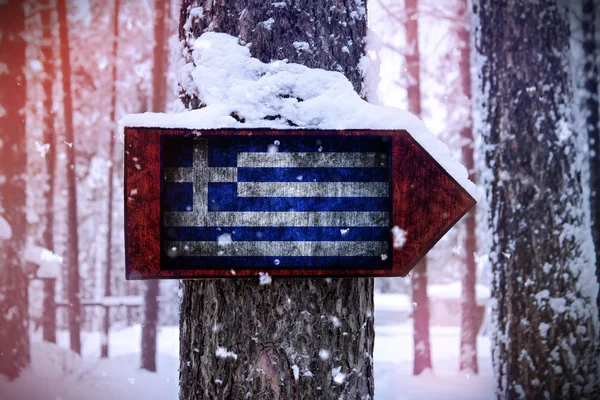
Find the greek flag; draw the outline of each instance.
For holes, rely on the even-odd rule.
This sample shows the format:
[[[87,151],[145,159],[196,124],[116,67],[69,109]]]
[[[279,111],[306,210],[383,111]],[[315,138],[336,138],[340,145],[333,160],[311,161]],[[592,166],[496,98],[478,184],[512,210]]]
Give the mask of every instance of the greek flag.
[[[391,138],[386,136],[270,135],[253,134],[205,135],[194,137],[166,136],[161,139],[161,243],[161,264],[165,269],[305,268],[378,269],[391,267]]]

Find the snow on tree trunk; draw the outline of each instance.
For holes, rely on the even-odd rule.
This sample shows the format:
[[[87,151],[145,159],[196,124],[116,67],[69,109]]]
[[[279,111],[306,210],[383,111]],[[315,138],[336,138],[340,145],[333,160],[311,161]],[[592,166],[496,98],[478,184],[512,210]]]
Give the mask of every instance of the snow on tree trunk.
[[[480,91],[478,98],[485,164],[481,171],[486,182],[492,268],[493,272],[494,332],[493,358],[497,381],[498,398],[599,398],[598,379],[598,312],[597,305],[598,285],[595,274],[593,242],[590,233],[589,204],[582,187],[589,183],[586,174],[585,134],[573,129],[571,79],[568,66],[569,29],[566,12],[552,0],[535,1],[515,0],[503,4],[490,0],[477,0],[474,5]]]
[[[57,0],[57,4],[61,61],[65,135],[67,169],[66,173],[68,206],[67,215],[68,244],[67,255],[68,280],[67,285],[67,298],[69,305],[69,322],[70,344],[71,350],[77,353],[81,353],[81,340],[80,336],[81,320],[80,288],[78,232],[76,176],[75,172],[76,164],[76,145],[74,137],[73,118],[73,108],[71,86],[71,68],[66,0]]]
[[[418,375],[425,370],[432,368],[429,331],[430,322],[429,299],[427,293],[427,261],[425,257],[416,267],[411,274],[411,282],[413,305],[413,335],[414,345],[413,374]],[[418,16],[418,0],[405,0],[405,20],[406,40],[409,50],[406,56],[406,65],[408,76],[407,94],[409,111],[420,118],[422,112],[421,95],[420,62],[420,54],[418,33],[419,29]]]
[[[598,79],[598,50],[596,42],[595,16],[597,5],[594,0],[583,0],[581,25],[583,34],[584,68],[583,72],[584,84],[584,105],[585,125],[588,131],[590,181],[590,202],[592,213],[592,235],[596,251],[596,274],[600,279],[600,152],[600,109]],[[600,308],[600,296],[598,296],[598,305]]]
[[[22,112],[26,104],[26,84],[24,70],[26,63],[24,34],[25,22],[23,3],[18,0],[10,0],[6,2],[0,2],[0,224],[2,225],[0,235],[0,374],[12,379],[16,378],[30,362],[30,351],[28,327],[28,279],[25,273],[25,263],[23,253],[25,247],[26,231],[25,203],[26,199],[26,142],[25,117]]]
[[[154,21],[154,44],[153,59],[152,82],[153,91],[152,104],[152,111],[157,112],[163,111],[166,103],[167,40],[166,27],[166,17],[170,15],[170,7],[169,0],[155,0],[154,7],[155,16]],[[144,295],[144,322],[142,326],[141,353],[141,368],[154,372],[156,371],[156,351],[158,316],[159,309],[158,298],[160,293],[159,280],[150,280],[146,282],[146,289]]]
[[[41,46],[43,69],[44,73],[42,83],[44,96],[43,101],[43,137],[44,145],[48,145],[44,159],[47,177],[47,186],[44,190],[45,206],[45,225],[43,235],[44,247],[54,253],[54,203],[55,173],[57,160],[55,123],[53,108],[53,88],[55,77],[55,37],[54,30],[55,22],[52,17],[56,8],[48,6],[40,10],[43,42]],[[44,341],[56,343],[56,318],[55,295],[56,278],[48,278],[43,280],[43,290],[44,294],[42,322]]]
[[[465,266],[462,276],[461,317],[460,366],[460,370],[468,370],[478,373],[477,348],[477,335],[478,331],[477,318],[478,309],[477,308],[475,287],[476,283],[476,263],[475,256],[477,249],[476,226],[476,210],[472,209],[465,217],[466,228],[465,247]],[[467,0],[461,0],[459,4],[459,10],[457,14],[459,18],[457,36],[460,50],[459,67],[460,84],[461,90],[459,95],[466,97],[470,101],[471,97],[471,38],[468,14],[469,10]],[[469,173],[469,180],[476,182],[474,159],[472,122],[470,103],[462,118],[462,127],[460,132],[462,148],[462,160]]]
[[[373,398],[373,279],[275,279],[269,284],[260,286],[258,280],[183,280],[180,319],[180,399],[245,398],[262,399]],[[301,0],[294,3],[241,1],[231,2],[206,2],[201,6],[194,0],[183,0],[181,8],[180,35],[189,51],[194,39],[208,29],[239,36],[241,43],[248,43],[253,56],[265,62],[284,59],[309,66],[344,72],[360,93],[362,83],[359,61],[364,54],[364,40],[366,33],[366,18],[365,3],[358,1],[329,2],[324,0]],[[190,109],[202,106],[202,97],[182,95],[184,104]]]

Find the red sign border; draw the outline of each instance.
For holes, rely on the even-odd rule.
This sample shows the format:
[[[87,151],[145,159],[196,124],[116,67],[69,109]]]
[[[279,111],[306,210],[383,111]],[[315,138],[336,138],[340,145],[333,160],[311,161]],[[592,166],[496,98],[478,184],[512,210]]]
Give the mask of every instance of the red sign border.
[[[265,272],[272,276],[287,277],[381,277],[406,276],[423,256],[438,242],[441,237],[476,204],[475,200],[405,130],[325,130],[219,129],[201,130],[136,127],[125,127],[125,177],[124,188],[125,210],[125,267],[127,280],[152,279],[186,279],[248,277],[255,277]],[[274,268],[252,269],[218,270],[160,270],[160,139],[162,135],[201,135],[207,133],[214,135],[282,135],[295,135],[392,136],[392,193],[393,205],[392,216],[393,226],[407,228],[407,245],[393,250],[393,264],[391,269],[278,269]],[[440,233],[414,237],[411,232],[436,232]],[[426,193],[436,191],[436,197]],[[416,215],[420,209],[421,217]]]

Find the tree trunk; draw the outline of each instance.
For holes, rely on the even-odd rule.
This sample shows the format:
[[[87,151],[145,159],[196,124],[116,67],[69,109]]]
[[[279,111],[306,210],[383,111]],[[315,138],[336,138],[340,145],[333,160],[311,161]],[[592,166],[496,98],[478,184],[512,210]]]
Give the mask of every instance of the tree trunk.
[[[25,22],[23,3],[17,0],[0,3],[0,175],[0,220],[2,235],[0,242],[0,374],[12,379],[18,377],[20,373],[30,362],[30,356],[28,308],[28,280],[24,270],[24,259],[23,254],[26,238],[26,218],[25,214],[26,194],[26,138],[24,109],[26,105],[26,84],[24,72],[26,62],[24,34]]]
[[[476,227],[476,210],[472,209],[465,217],[466,235],[464,244],[465,252],[465,268],[462,275],[461,320],[460,365],[460,370],[468,370],[478,374],[477,347],[477,340],[478,326],[476,294],[475,288],[476,282],[476,265],[475,254],[477,250]],[[469,180],[476,182],[474,159],[471,102],[471,42],[467,0],[461,0],[458,15],[460,20],[457,33],[460,49],[459,69],[461,88],[461,95],[469,100],[469,105],[465,111],[463,123],[460,133],[462,145],[462,160],[469,173]]]
[[[115,138],[117,126],[116,116],[117,82],[118,49],[119,35],[119,16],[120,0],[114,0],[113,7],[113,36],[112,57],[111,104],[110,119],[112,126],[110,133],[107,162],[108,160],[107,176],[108,174],[107,213],[106,219],[107,225],[105,256],[106,270],[105,268],[104,296],[107,297],[111,296],[112,249],[113,219],[114,175],[114,170]],[[103,328],[106,333],[110,330],[110,308],[107,307],[104,314]],[[109,338],[107,334],[106,340],[102,342],[101,351],[101,357],[106,359],[109,355]]]
[[[46,220],[43,235],[43,246],[54,253],[54,195],[56,160],[56,143],[55,120],[53,110],[53,88],[55,77],[54,25],[52,15],[55,9],[52,1],[48,1],[47,6],[40,11],[41,17],[43,43],[41,47],[43,68],[44,73],[42,82],[44,97],[43,102],[44,118],[43,116],[44,144],[49,146],[45,156],[45,160],[47,179],[47,186],[44,193],[46,210],[45,214]],[[43,279],[43,290],[44,294],[42,324],[44,341],[56,343],[56,318],[55,293],[56,279]]]
[[[151,280],[146,283],[146,289],[144,295],[144,314],[141,337],[141,368],[152,372],[156,372],[157,331],[158,319],[158,310],[159,280]]]
[[[585,121],[588,133],[590,173],[590,199],[592,222],[592,235],[596,252],[596,275],[600,280],[600,160],[600,110],[598,80],[598,51],[596,43],[595,14],[597,10],[594,0],[583,0],[582,30],[584,39],[583,46],[585,60],[583,73],[584,77],[584,109]],[[600,296],[598,296],[597,304],[600,309]]]
[[[78,257],[79,253],[78,238],[78,233],[76,173],[76,145],[74,137],[72,96],[71,87],[71,68],[66,0],[57,0],[57,4],[62,75],[65,135],[65,141],[67,145],[67,171],[66,175],[67,185],[68,207],[67,214],[68,246],[67,251],[68,285],[69,321],[70,343],[71,350],[79,354],[81,350],[80,330],[81,326],[80,279]]]
[[[593,245],[583,188],[588,182],[586,172],[585,134],[573,129],[571,76],[568,69],[569,27],[566,12],[552,0],[537,1],[515,0],[500,4],[491,0],[474,1],[474,10],[479,20],[476,32],[478,58],[481,66],[479,103],[482,119],[481,130],[485,160],[484,173],[488,200],[488,220],[493,234],[490,239],[493,280],[494,316],[493,358],[496,375],[498,398],[561,398],[600,399],[598,387],[598,312],[597,305],[598,285],[595,275]]]
[[[167,44],[168,40],[166,30],[166,18],[170,13],[169,0],[155,0],[154,41],[152,84],[153,89],[152,108],[152,112],[160,112],[164,110],[166,99]],[[152,372],[156,372],[156,359],[158,312],[159,280],[150,280],[146,282],[146,288],[144,296],[144,321],[142,327],[141,352],[141,368]]]
[[[373,279],[283,279],[276,279],[269,285],[259,286],[258,281],[240,279],[183,281],[180,320],[180,399],[247,398],[260,399],[373,398]],[[366,15],[364,2],[346,0],[335,3],[323,0],[298,0],[294,5],[246,0],[231,2],[202,2],[203,13],[191,12],[191,7],[198,5],[195,0],[184,0],[181,7],[180,38],[185,40],[189,52],[194,39],[206,30],[225,32],[239,37],[241,43],[252,43],[250,50],[253,56],[263,61],[284,59],[309,66],[342,71],[359,92],[362,86],[359,60],[364,54],[364,38],[366,34]],[[187,108],[199,108],[203,99],[184,95],[182,99]],[[215,353],[220,347],[235,353],[238,357],[218,358]],[[307,42],[310,51],[298,51],[293,42]],[[346,377],[342,380],[332,377],[339,366]],[[270,28],[260,23],[270,18],[273,22]],[[346,53],[341,43],[348,44]]]
[[[416,267],[411,274],[411,281],[413,304],[413,339],[414,343],[413,354],[413,374],[418,375],[425,370],[432,369],[429,327],[430,323],[429,300],[427,292],[427,260],[425,257]],[[405,57],[408,76],[407,94],[409,111],[420,118],[422,112],[420,74],[420,54],[418,33],[419,29],[418,16],[418,0],[406,0],[405,5],[406,23],[405,21],[406,39],[409,50]]]
[[[430,308],[427,287],[428,280],[427,275],[427,259],[423,258],[412,272],[411,277],[413,312],[413,374],[418,375],[428,369],[432,369],[430,338],[429,332],[430,318]]]

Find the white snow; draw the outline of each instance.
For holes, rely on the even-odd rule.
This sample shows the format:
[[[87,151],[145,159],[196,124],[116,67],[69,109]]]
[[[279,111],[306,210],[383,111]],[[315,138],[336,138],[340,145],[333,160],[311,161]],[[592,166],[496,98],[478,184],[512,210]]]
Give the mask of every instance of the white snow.
[[[179,64],[178,79],[189,94],[198,95],[207,106],[197,110],[185,110],[179,100],[174,108],[178,113],[171,114],[157,113],[131,114],[120,120],[121,131],[126,127],[154,127],[200,129],[239,128],[263,128],[294,129],[287,121],[293,122],[298,128],[319,129],[374,129],[407,130],[416,141],[435,158],[446,171],[475,198],[476,194],[475,185],[469,181],[466,169],[453,157],[449,148],[430,133],[421,120],[408,112],[395,108],[372,105],[362,100],[345,76],[338,72],[312,69],[302,65],[278,61],[264,63],[251,57],[248,47],[239,45],[237,38],[221,33],[207,32],[195,41],[192,54],[193,62]],[[233,112],[245,121],[231,117]],[[280,116],[274,119],[264,119],[272,116]]]
[[[403,247],[406,242],[406,231],[397,226],[392,227],[393,241],[393,246],[394,248],[399,249]]]
[[[38,151],[41,157],[45,157],[45,156],[48,152],[50,148],[50,144],[48,143],[40,143],[39,141],[35,141],[34,143],[35,145],[36,151]]]
[[[12,236],[12,229],[9,223],[5,220],[1,214],[0,217],[0,240],[7,240],[11,238]]]
[[[320,359],[324,361],[329,359],[330,355],[330,353],[328,350],[324,349],[320,349],[319,354]]]
[[[265,29],[270,30],[271,30],[273,25],[275,22],[276,21],[272,18],[270,18],[266,20],[259,23],[259,25],[262,25]]]
[[[218,246],[226,246],[232,243],[232,238],[231,234],[227,233],[223,233],[217,237],[217,242]]]
[[[238,355],[231,351],[229,351],[223,347],[218,347],[215,352],[215,355],[219,358],[225,358],[223,359],[230,358],[237,360]]]
[[[60,273],[60,269],[63,261],[62,257],[45,248],[28,243],[26,247],[24,255],[27,262],[32,263],[39,266],[37,273],[37,277],[42,278],[57,278]]]
[[[333,379],[336,384],[340,385],[344,382],[346,378],[346,374],[342,373],[341,371],[342,367],[340,366],[332,369],[332,375]]]
[[[158,332],[157,355],[157,373],[150,373],[139,368],[141,329],[140,324],[123,329],[112,329],[109,335],[110,359],[100,359],[101,336],[99,332],[82,332],[82,357],[68,351],[69,337],[67,331],[58,331],[58,346],[39,342],[41,333],[35,331],[32,349],[32,364],[15,382],[8,382],[4,377],[0,377],[0,400],[60,400],[155,399],[174,399],[178,398],[179,336],[177,327],[160,327]],[[492,375],[489,338],[484,336],[477,337],[480,374],[458,373],[460,333],[459,327],[445,327],[431,326],[431,337],[433,370],[417,377],[412,375],[413,338],[411,321],[389,325],[378,325],[376,320],[376,339],[374,357],[376,400],[481,400],[494,399],[495,380]],[[224,347],[219,347],[214,355],[235,361],[236,354]],[[375,294],[375,311],[386,305],[381,294]],[[329,350],[321,349],[318,356],[325,361],[331,357]],[[301,373],[299,367],[298,373],[307,378],[313,376],[309,370]],[[224,376],[215,376],[215,383],[223,382]],[[341,368],[335,375],[340,380],[343,373]]]
[[[459,281],[447,284],[428,284],[428,294],[430,298],[439,299],[460,299],[462,287],[460,282]],[[489,287],[481,284],[476,284],[476,298],[479,303],[489,300],[491,296],[491,292]]]
[[[271,276],[267,273],[259,272],[259,284],[262,285],[269,285],[272,281],[272,280]]]
[[[90,301],[94,303],[99,303],[108,306],[128,306],[126,305],[135,306],[142,306],[144,303],[143,296],[110,296],[104,297],[97,300]],[[82,302],[85,303],[85,301]]]
[[[294,44],[292,45],[297,49],[295,50],[299,52],[308,51],[310,48],[310,46],[308,42],[301,41],[297,41],[292,43]]]
[[[378,303],[377,304],[377,310],[394,311],[404,311],[408,312],[412,311],[412,306],[410,296],[406,294],[394,293],[387,293],[383,294],[378,294],[376,298]]]

